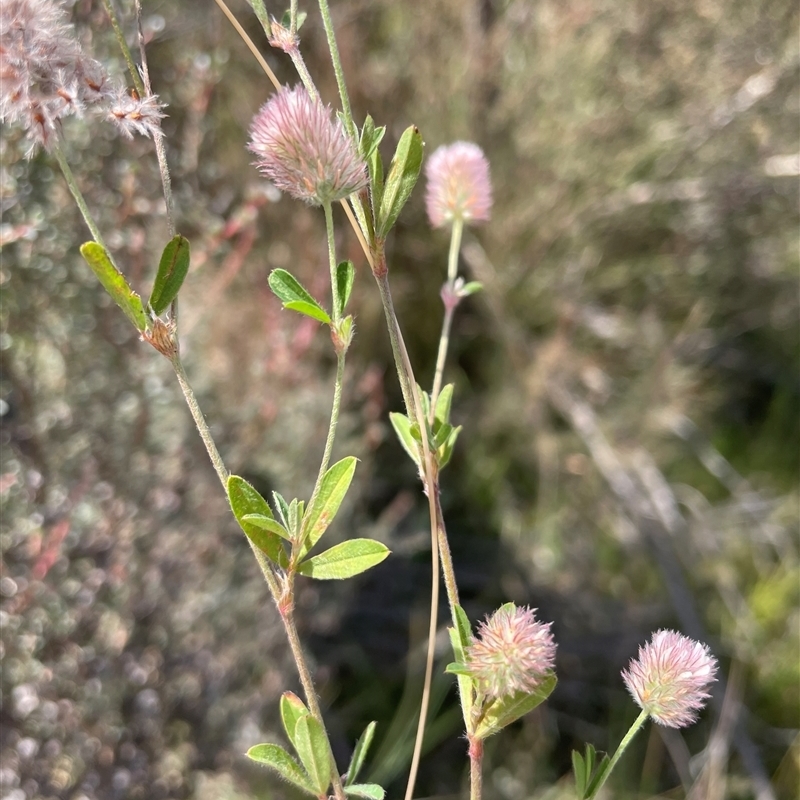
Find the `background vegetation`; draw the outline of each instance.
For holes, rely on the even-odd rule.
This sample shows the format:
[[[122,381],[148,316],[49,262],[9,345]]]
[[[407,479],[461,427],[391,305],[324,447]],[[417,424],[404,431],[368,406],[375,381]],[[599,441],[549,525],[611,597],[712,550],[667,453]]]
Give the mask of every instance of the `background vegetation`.
[[[798,11],[788,0],[571,0],[342,0],[332,6],[356,117],[388,124],[385,158],[407,124],[418,124],[430,150],[457,138],[478,141],[491,162],[495,191],[494,220],[466,240],[463,270],[487,287],[458,310],[449,376],[456,384],[455,419],[466,427],[443,481],[443,498],[465,607],[474,622],[505,600],[532,605],[555,624],[560,684],[548,704],[487,744],[487,798],[570,798],[569,749],[586,741],[612,749],[635,714],[618,674],[653,629],[670,626],[710,643],[725,667],[716,707],[684,735],[650,728],[627,756],[609,790],[613,797],[794,798],[800,774],[800,655],[798,217]],[[290,795],[241,755],[255,742],[280,739],[276,700],[297,682],[264,585],[226,504],[166,361],[137,340],[78,255],[87,234],[56,167],[43,154],[26,163],[18,131],[2,131],[1,447],[2,798],[237,800]],[[327,282],[322,215],[278,195],[257,176],[245,147],[249,119],[269,95],[270,85],[214,3],[144,3],[153,85],[170,107],[165,123],[181,230],[193,243],[192,269],[181,299],[184,360],[229,466],[264,490],[307,495],[322,451],[334,366],[315,323],[281,312],[266,283],[270,269],[286,266],[319,291]],[[386,414],[401,405],[377,293],[356,242],[342,224],[341,248],[360,268],[353,300],[359,332],[349,357],[340,453],[359,455],[358,488],[337,534],[380,537],[394,553],[359,581],[303,588],[301,619],[341,759],[370,718],[380,721],[372,778],[401,791],[419,691],[430,573],[426,509],[412,466],[393,438]],[[71,163],[134,287],[147,285],[167,237],[152,145],[75,122],[66,128]],[[428,231],[420,185],[389,247],[394,295],[419,375],[430,381],[440,323],[447,236]],[[449,679],[442,676],[418,796],[457,796],[467,764]],[[123,72],[101,4],[78,0],[72,11],[86,48]],[[303,50],[326,100],[336,100],[320,21],[309,4]],[[263,35],[242,2],[234,8],[266,52]],[[281,78],[295,83],[287,58],[266,53]]]

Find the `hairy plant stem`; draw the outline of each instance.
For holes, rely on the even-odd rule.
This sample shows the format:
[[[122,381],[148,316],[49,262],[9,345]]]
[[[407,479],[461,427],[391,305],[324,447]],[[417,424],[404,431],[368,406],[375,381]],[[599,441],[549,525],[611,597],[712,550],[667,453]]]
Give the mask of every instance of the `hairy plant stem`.
[[[428,499],[431,530],[432,564],[432,586],[428,649],[419,720],[405,796],[405,800],[412,799],[423,741],[431,686],[435,637],[438,624],[439,566],[441,562],[453,623],[456,624],[455,607],[458,603],[458,595],[450,550],[446,535],[440,501],[438,481],[438,468],[428,442],[427,423],[422,412],[422,404],[412,367],[404,342],[395,311],[388,281],[388,269],[382,244],[374,252],[371,262],[384,309],[396,368],[409,419],[415,420],[420,427],[423,453],[421,475]]]
[[[455,219],[452,227],[448,263],[448,274],[447,281],[443,290],[444,315],[442,331],[440,338],[433,384],[431,395],[430,422],[433,423],[435,406],[441,389],[444,368],[446,361],[453,318],[458,301],[455,295],[455,284],[457,276],[458,258],[463,230],[463,220]]]
[[[483,744],[483,740],[469,736],[469,743],[470,775],[470,800],[481,800],[482,794],[482,774]]]
[[[98,227],[78,186],[77,182],[62,150],[60,142],[56,140],[53,149],[53,153],[58,163],[69,189],[90,232],[94,241],[102,247],[108,255],[112,263],[116,267],[114,260],[109,251],[103,239]]]
[[[606,769],[602,778],[590,796],[587,800],[592,800],[596,798],[605,783],[622,755],[649,716],[647,711],[643,709],[624,737],[610,761]]]
[[[284,608],[279,607],[284,626],[296,664],[308,707],[312,715],[319,723],[325,732],[325,736],[329,748],[332,767],[331,774],[331,781],[335,797],[339,800],[347,800],[344,791],[339,773],[336,767],[330,740],[325,727],[313,681],[302,648],[294,619],[293,606],[291,602]],[[290,593],[293,597],[293,591],[290,587]]]
[[[337,278],[337,265],[335,249],[335,233],[333,220],[332,207],[330,201],[323,204],[325,216],[326,228],[327,245],[332,296],[332,317],[335,328],[341,320],[341,299],[339,295],[339,290]]]
[[[302,55],[298,47],[293,47],[288,53],[303,84],[311,98],[317,102],[321,102],[320,95],[308,70]]]
[[[198,404],[196,397],[187,377],[179,355],[176,353],[170,360],[198,431],[202,439],[214,468],[227,496],[227,483],[230,474],[225,466],[217,448],[207,423]]]
[[[103,5],[110,19],[114,31],[115,37],[125,60],[135,88],[141,97],[146,97],[145,88],[141,77],[139,74],[122,30],[111,0],[103,0]]]
[[[160,135],[161,127],[161,122],[157,119],[159,134],[153,136],[162,186],[162,190],[165,201],[168,234],[170,239],[174,237],[176,232],[174,220],[174,204],[171,186],[171,179],[166,154],[164,136]],[[146,54],[145,40],[141,23],[141,0],[135,0],[137,27],[144,88],[142,96],[151,97],[153,94]],[[177,312],[177,297],[173,303],[173,317]]]
[[[339,91],[345,127],[354,142],[358,142],[357,132],[352,113],[349,98],[330,12],[328,0],[319,0],[319,5],[330,53]]]

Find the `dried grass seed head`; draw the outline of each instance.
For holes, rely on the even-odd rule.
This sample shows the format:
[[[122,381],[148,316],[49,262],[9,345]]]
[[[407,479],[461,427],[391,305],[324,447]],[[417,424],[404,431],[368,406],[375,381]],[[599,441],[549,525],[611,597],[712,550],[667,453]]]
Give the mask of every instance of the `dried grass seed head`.
[[[666,727],[677,728],[685,727],[695,722],[698,714],[709,697],[708,688],[716,680],[717,662],[706,645],[670,630],[661,630],[654,634],[650,642],[641,647],[637,656],[622,673],[623,680],[636,703],[656,722]]]
[[[280,189],[295,197],[313,205],[321,205],[343,199],[367,185],[366,167],[340,121],[332,118],[331,108],[312,98],[302,86],[277,92],[253,118],[249,148],[257,157],[255,164],[264,175]]]

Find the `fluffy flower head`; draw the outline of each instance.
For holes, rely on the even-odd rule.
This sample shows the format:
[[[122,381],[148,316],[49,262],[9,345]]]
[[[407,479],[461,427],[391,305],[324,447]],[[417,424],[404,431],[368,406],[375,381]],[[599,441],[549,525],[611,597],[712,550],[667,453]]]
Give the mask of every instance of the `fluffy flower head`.
[[[489,220],[492,203],[492,191],[488,162],[482,150],[476,144],[460,141],[448,146],[441,146],[431,155],[426,165],[427,188],[426,197],[426,208],[431,225],[437,229],[457,219],[469,223]]]
[[[550,629],[551,623],[543,624],[535,619],[535,610],[507,603],[490,616],[479,627],[478,636],[467,649],[466,655],[469,672],[479,683],[482,692],[492,697],[500,697],[520,691],[532,692],[540,685],[547,672],[554,666],[556,646]]]
[[[252,123],[249,149],[257,156],[256,167],[280,189],[299,199],[314,205],[321,205],[342,199],[366,186],[367,182],[366,168],[339,120],[332,119],[330,108],[314,100],[302,86],[278,92],[257,112]]]
[[[678,728],[687,726],[696,721],[698,712],[705,704],[710,684],[716,680],[717,663],[707,646],[673,631],[661,630],[654,634],[650,642],[640,648],[638,658],[631,661],[627,670],[622,671],[623,680],[636,703],[658,723],[667,727]]]

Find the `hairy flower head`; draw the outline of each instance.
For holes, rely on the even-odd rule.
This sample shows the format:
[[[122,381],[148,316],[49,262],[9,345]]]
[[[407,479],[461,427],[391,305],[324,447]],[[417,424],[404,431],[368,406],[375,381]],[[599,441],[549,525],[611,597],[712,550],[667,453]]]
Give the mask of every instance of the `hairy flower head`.
[[[520,691],[532,692],[541,684],[547,672],[554,667],[556,646],[550,628],[552,623],[543,624],[535,619],[535,610],[507,603],[490,616],[480,625],[477,638],[467,647],[466,656],[467,666],[472,677],[477,680],[481,691],[492,697],[500,697]]]
[[[641,647],[637,656],[622,673],[623,680],[636,703],[658,723],[667,727],[678,728],[687,726],[696,721],[698,713],[709,697],[708,688],[716,679],[717,661],[711,654],[707,646],[673,631],[661,630],[654,634],[650,642]]]
[[[366,186],[367,182],[366,168],[340,121],[332,119],[331,109],[312,98],[302,86],[279,91],[263,106],[253,119],[249,149],[257,156],[256,167],[280,189],[299,199],[314,205],[322,205],[342,199]]]
[[[426,208],[431,225],[437,229],[455,220],[471,223],[489,220],[492,203],[492,191],[488,162],[481,148],[472,143],[459,141],[447,146],[440,146],[429,158],[426,165],[427,188],[426,197]]]

